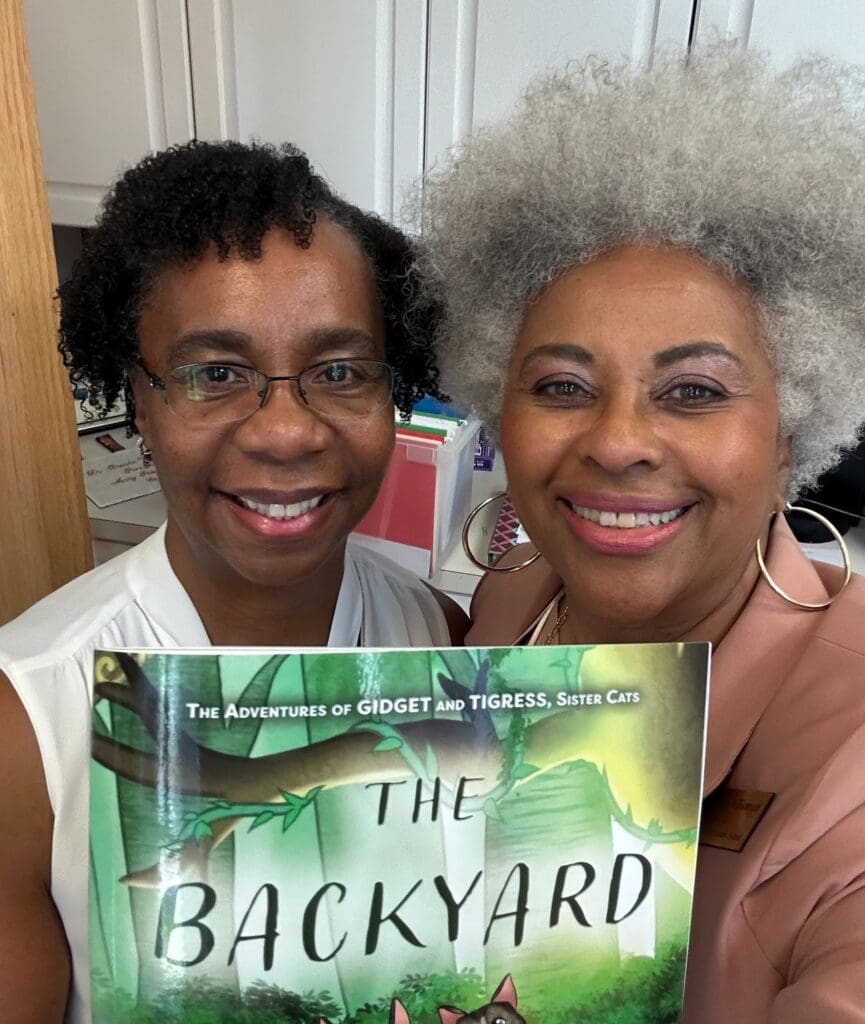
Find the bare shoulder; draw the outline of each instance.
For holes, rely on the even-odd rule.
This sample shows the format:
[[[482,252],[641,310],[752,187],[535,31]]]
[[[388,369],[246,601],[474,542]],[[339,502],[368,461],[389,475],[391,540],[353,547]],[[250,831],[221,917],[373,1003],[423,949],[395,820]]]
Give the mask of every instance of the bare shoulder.
[[[51,855],[53,820],[38,744],[30,720],[7,676],[0,671],[0,819],[6,823],[0,867],[0,999],[5,1024],[60,1024],[63,1019],[70,981],[69,956],[63,929],[50,894]]]
[[[452,645],[461,646],[469,626],[469,621],[468,617],[461,607],[451,598],[434,587],[423,581],[435,598],[445,617]]]
[[[481,578],[474,592],[471,608],[472,621],[476,618],[476,613],[486,602],[495,601],[503,594],[508,593],[515,589],[521,589],[520,584],[535,578],[546,579],[551,573],[545,562],[536,557],[536,551],[530,543],[522,543],[508,549]]]
[[[532,544],[521,544],[509,550],[483,577],[474,592],[470,613],[472,624],[466,642],[473,646],[509,645],[518,642],[560,590],[561,582],[546,561],[539,557]]]

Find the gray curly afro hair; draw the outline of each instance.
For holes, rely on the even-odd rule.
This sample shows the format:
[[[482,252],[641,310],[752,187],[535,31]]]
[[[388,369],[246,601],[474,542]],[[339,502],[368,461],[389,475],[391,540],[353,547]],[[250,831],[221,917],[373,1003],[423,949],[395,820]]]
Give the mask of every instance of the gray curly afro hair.
[[[772,71],[765,58],[720,44],[698,56],[662,55],[650,71],[593,60],[537,81],[508,122],[479,133],[423,183],[421,267],[431,296],[446,307],[439,342],[445,389],[496,432],[508,360],[526,304],[564,270],[628,241],[683,247],[751,286],[764,326],[763,340],[776,370],[782,431],[793,438],[794,465],[789,490],[794,494],[813,481],[854,443],[865,414],[865,83],[862,71],[820,59],[801,61],[785,74]]]

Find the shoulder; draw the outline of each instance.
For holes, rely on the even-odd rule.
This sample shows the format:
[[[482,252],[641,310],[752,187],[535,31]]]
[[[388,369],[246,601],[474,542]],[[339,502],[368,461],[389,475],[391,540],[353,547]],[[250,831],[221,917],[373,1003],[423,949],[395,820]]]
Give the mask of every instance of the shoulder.
[[[134,585],[135,572],[151,546],[149,540],[61,587],[0,629],[0,672],[8,697],[28,723],[28,732],[34,736],[51,805],[57,814],[76,793],[85,782],[91,706],[91,670],[94,651],[100,647],[123,646],[139,639],[146,616],[137,603]]]
[[[80,715],[89,713],[90,700],[89,681],[93,650],[105,646],[123,646],[141,639],[146,615],[139,606],[134,583],[138,567],[152,545],[151,539],[81,576],[39,601],[16,619],[0,628],[0,669],[8,679],[28,714],[42,744],[43,734],[59,737],[65,727]]]
[[[347,546],[348,557],[359,573],[370,583],[397,588],[415,596],[429,594],[429,590],[419,577],[380,552],[354,539],[349,539]]]
[[[518,566],[528,561],[536,551],[531,544],[521,544],[508,551],[481,580],[473,597],[470,614],[472,625],[465,641],[472,645],[511,645],[521,638],[561,588],[561,581],[546,561],[540,558],[517,570],[505,573],[496,570]]]
[[[15,619],[0,628],[0,668],[17,662],[39,663],[48,660],[58,660],[73,654],[78,647],[87,645],[88,640],[105,627],[132,598],[128,584],[127,569],[133,554],[133,549],[73,580],[45,597]]]
[[[469,618],[460,606],[446,594],[428,584],[425,584],[438,604],[446,620],[452,646],[462,646],[470,624]]]
[[[371,606],[369,610],[380,628],[375,631],[382,634],[382,639],[373,642],[380,646],[419,646],[428,645],[443,646],[460,643],[467,626],[467,620],[462,611],[452,600],[388,557],[351,538],[347,546],[347,556],[357,573],[364,596]],[[384,620],[387,615],[400,619],[401,627],[394,622],[390,627]],[[401,631],[405,638],[400,640]]]
[[[865,583],[865,577],[854,572],[849,583],[821,617],[814,631],[814,637],[848,652],[851,658],[865,658]],[[838,591],[842,581],[842,571],[835,566],[813,563],[830,594]],[[863,685],[863,698],[865,698],[865,685]]]

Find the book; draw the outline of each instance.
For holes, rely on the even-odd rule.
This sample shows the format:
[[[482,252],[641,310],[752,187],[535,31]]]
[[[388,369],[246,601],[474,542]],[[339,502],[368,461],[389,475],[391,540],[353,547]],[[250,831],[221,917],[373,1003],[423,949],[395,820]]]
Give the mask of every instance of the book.
[[[709,655],[708,644],[670,644],[432,650],[96,652],[91,781],[90,957],[94,1024],[200,1023],[452,1024],[484,1007],[507,1024],[678,1020],[681,1006],[698,834]]]

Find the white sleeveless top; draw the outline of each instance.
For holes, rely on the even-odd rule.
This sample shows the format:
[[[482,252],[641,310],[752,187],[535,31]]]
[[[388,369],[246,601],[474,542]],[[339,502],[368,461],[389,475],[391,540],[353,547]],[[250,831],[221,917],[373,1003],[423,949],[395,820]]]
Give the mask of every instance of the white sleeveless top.
[[[194,605],[170,566],[165,548],[165,526],[144,542],[54,592],[0,630],[0,669],[9,677],[29,717],[39,745],[54,822],[52,853],[52,893],[66,932],[71,952],[73,979],[66,1024],[90,1024],[87,919],[88,891],[88,816],[91,671],[94,650],[118,647],[205,647],[212,646]],[[450,646],[446,620],[433,594],[418,579],[383,556],[349,540],[346,549],[344,572],[327,646],[356,647],[359,641],[369,647]]]

